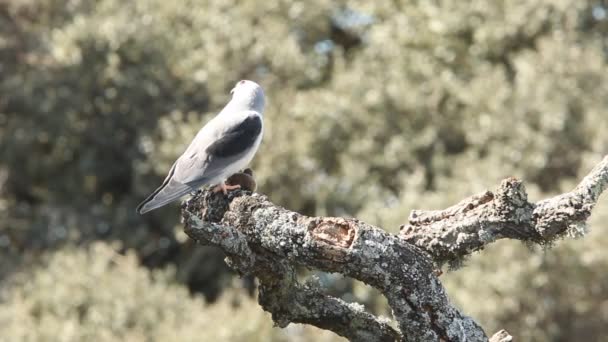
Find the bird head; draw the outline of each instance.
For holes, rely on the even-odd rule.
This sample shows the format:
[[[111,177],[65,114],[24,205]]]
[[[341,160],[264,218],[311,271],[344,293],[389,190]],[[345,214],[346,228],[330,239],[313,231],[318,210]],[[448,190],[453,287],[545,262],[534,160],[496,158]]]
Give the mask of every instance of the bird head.
[[[264,109],[265,101],[264,91],[263,91],[262,87],[255,82],[248,80],[240,80],[231,91],[232,97],[231,103],[233,102],[237,105],[242,106],[248,110],[254,110],[262,114]]]

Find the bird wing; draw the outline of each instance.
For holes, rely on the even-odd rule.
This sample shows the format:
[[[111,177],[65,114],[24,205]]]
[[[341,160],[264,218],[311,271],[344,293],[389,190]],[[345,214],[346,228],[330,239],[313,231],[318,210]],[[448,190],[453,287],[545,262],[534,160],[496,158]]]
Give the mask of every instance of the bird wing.
[[[178,199],[191,191],[196,190],[185,184],[175,181],[173,178],[177,162],[172,167],[169,173],[161,185],[143,201],[138,206],[136,210],[137,213],[142,214],[165,205]]]
[[[218,116],[209,128],[201,130],[191,145],[177,161],[174,178],[181,183],[197,188],[219,177],[228,175],[223,175],[230,166],[248,155],[255,146],[262,131],[262,119],[260,114],[254,111],[248,111],[242,113],[226,115],[225,117]]]
[[[137,212],[142,214],[170,203],[208,183],[220,177],[229,176],[224,174],[229,167],[247,156],[256,145],[259,137],[262,132],[262,120],[260,114],[256,112],[246,112],[229,115],[225,118],[217,117],[208,123],[197,135],[185,152],[174,164],[161,186],[157,189],[137,207]]]

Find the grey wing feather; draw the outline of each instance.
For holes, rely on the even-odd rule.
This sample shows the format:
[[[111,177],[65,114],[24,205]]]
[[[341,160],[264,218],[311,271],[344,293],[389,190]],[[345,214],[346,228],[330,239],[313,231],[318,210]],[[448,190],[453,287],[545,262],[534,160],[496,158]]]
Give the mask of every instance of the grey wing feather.
[[[140,204],[138,206],[136,210],[139,214],[143,214],[147,212],[165,205],[176,200],[185,195],[195,190],[190,186],[179,182],[174,179],[174,174],[177,162],[175,163],[161,186],[157,189]]]
[[[162,185],[137,207],[137,212],[142,214],[170,203],[208,183],[228,175],[224,175],[230,166],[242,159],[251,151],[262,130],[262,120],[256,112],[254,115],[246,115],[241,119],[230,122],[216,121],[203,128],[195,138],[185,152],[174,164]]]
[[[227,167],[236,162],[247,154],[254,145],[262,129],[262,123],[259,115],[247,115],[242,120],[234,122],[230,125],[223,127],[223,131],[212,141],[204,139],[204,135],[196,138],[183,156],[177,161],[177,165],[175,173],[175,178],[181,182],[196,188],[210,180],[220,177]]]
[[[205,184],[209,181],[221,176],[225,169],[240,158],[240,155],[234,156],[227,158],[220,158],[203,152],[201,155],[197,154],[191,157],[189,161],[185,161],[180,164],[175,177],[181,182],[194,188],[197,188]]]

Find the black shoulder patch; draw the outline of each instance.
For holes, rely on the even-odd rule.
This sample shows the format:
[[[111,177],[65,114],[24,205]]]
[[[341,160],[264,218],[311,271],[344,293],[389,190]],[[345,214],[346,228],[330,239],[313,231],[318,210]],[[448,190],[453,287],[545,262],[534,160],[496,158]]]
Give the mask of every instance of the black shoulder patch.
[[[261,118],[257,115],[253,115],[248,117],[239,124],[225,132],[224,136],[209,146],[205,151],[210,155],[225,158],[242,153],[252,146],[260,133],[262,128]]]

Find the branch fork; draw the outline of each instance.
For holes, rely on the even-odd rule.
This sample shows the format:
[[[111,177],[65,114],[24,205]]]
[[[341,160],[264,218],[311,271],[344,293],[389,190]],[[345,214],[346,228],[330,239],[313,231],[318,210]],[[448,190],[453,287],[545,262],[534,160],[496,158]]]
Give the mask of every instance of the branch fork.
[[[499,239],[508,238],[546,245],[574,231],[583,232],[585,223],[600,195],[608,185],[608,157],[605,157],[573,191],[536,203],[529,202],[523,183],[515,178],[504,179],[495,192],[487,191],[466,199],[447,209],[435,211],[414,210],[397,236],[356,219],[328,217],[308,217],[275,205],[262,195],[241,190],[231,192],[225,195],[202,190],[183,205],[182,214],[186,235],[199,242],[219,247],[226,253],[228,265],[241,274],[253,275],[259,279],[259,304],[272,315],[277,326],[284,327],[290,323],[304,323],[330,330],[353,341],[509,341],[513,338],[503,330],[489,338],[476,322],[453,307],[436,275],[436,265],[457,264],[459,260]],[[329,296],[313,283],[300,283],[295,275],[298,266],[338,273],[361,281],[380,290],[391,306],[394,324],[366,312],[360,305]]]

